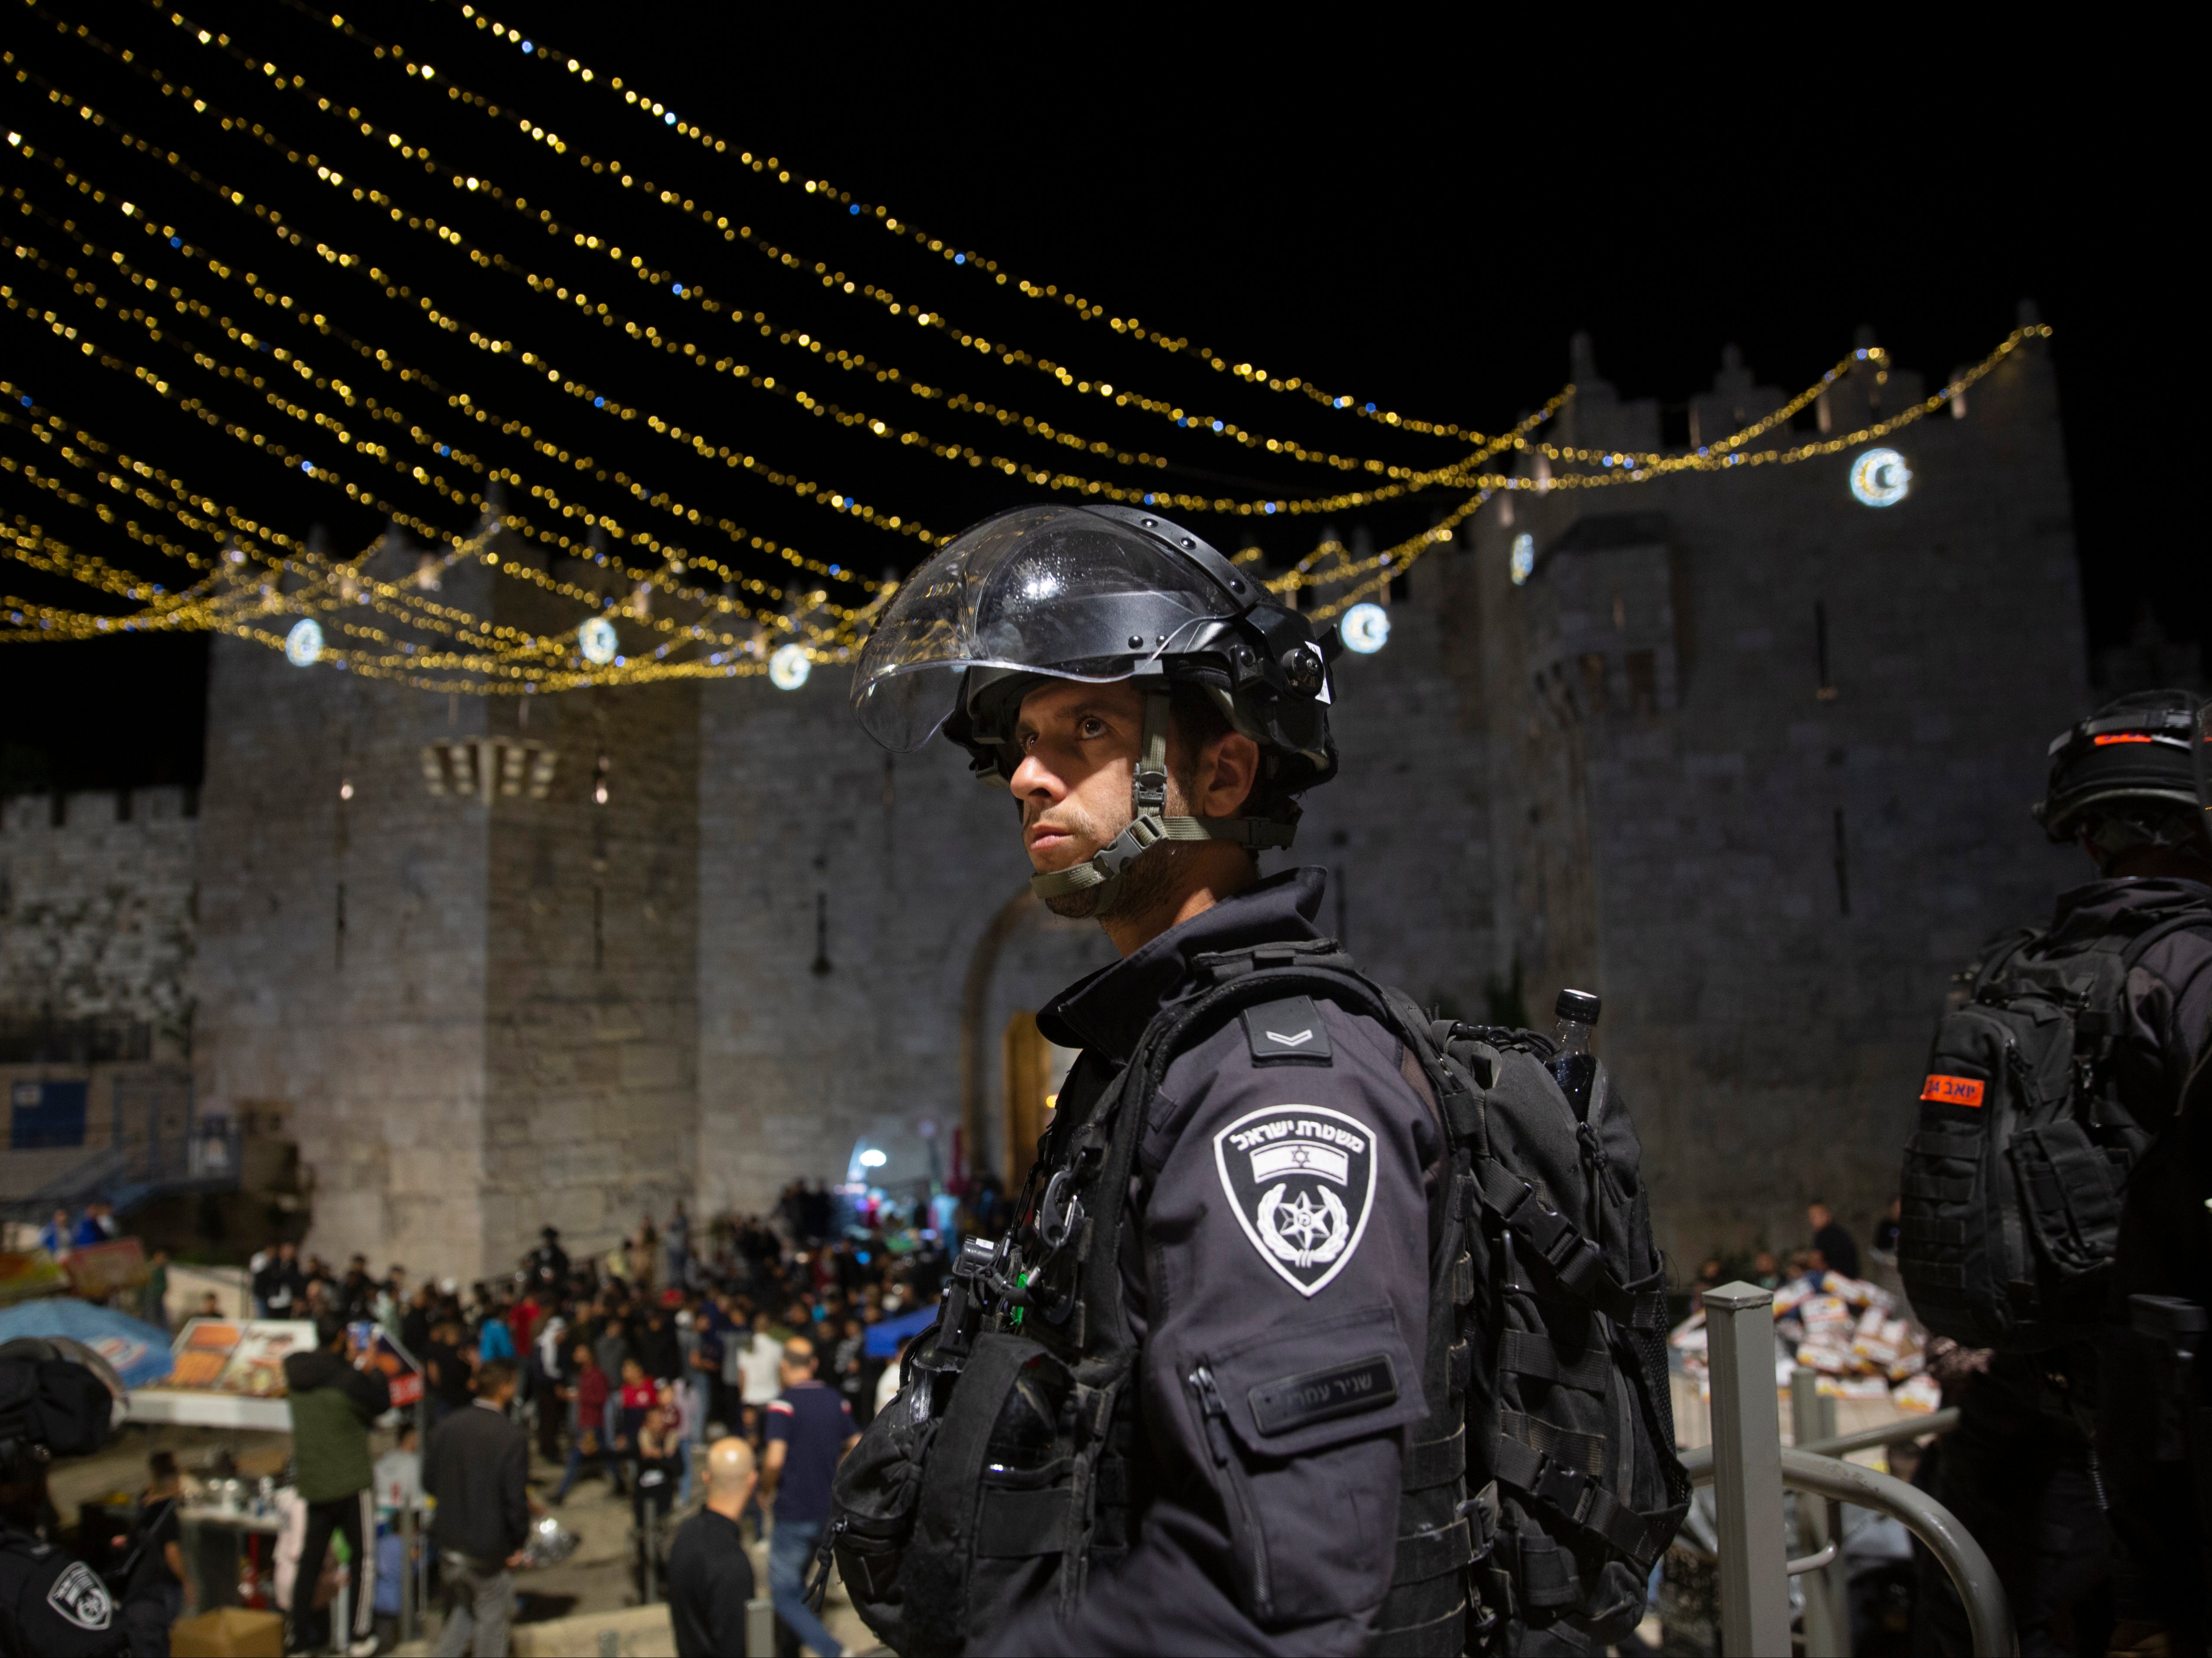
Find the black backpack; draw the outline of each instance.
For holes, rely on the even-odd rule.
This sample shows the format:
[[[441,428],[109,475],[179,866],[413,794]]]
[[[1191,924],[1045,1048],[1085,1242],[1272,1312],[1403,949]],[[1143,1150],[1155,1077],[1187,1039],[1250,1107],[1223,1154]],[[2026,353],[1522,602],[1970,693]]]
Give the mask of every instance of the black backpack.
[[[2183,914],[2152,914],[2133,936],[2113,932],[2079,949],[2052,952],[2047,935],[2027,930],[2000,938],[1964,975],[1965,1001],[1945,1014],[1936,1031],[1921,1094],[1918,1130],[1907,1143],[1903,1168],[1899,1271],[1916,1315],[1933,1332],[1968,1345],[2029,1355],[2092,1337],[2103,1317],[2119,1225],[2121,1187],[2150,1138],[2119,1100],[2113,1058],[2125,1023],[2127,977],[2154,944],[2182,929],[2212,929],[2212,912],[2199,903]]]
[[[856,1611],[887,1646],[912,1658],[957,1652],[1021,1606],[1073,1606],[1092,1572],[1120,1558],[1130,1543],[1133,1360],[1121,1309],[1120,1240],[1130,1168],[1152,1100],[1172,1060],[1240,1011],[1297,994],[1322,998],[1383,1023],[1418,1060],[1445,1128],[1449,1163],[1437,1184],[1424,1390],[1431,1415],[1405,1430],[1396,1568],[1371,1649],[1379,1654],[1588,1652],[1623,1637],[1643,1616],[1647,1575],[1686,1509],[1690,1485],[1675,1456],[1664,1346],[1663,1265],[1652,1244],[1636,1137],[1599,1066],[1583,1123],[1548,1069],[1553,1044],[1536,1033],[1430,1022],[1407,997],[1368,981],[1331,940],[1257,946],[1200,958],[1206,988],[1157,1018],[1078,1132],[1048,1133],[1019,1207],[1030,1252],[975,1240],[964,1248],[935,1327],[908,1349],[900,1391],[839,1469],[817,1587],[833,1552]]]

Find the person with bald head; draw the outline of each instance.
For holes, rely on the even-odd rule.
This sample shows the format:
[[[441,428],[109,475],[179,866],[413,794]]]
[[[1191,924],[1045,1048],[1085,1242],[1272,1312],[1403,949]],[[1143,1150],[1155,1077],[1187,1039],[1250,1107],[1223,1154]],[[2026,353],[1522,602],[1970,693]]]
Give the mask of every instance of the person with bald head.
[[[667,1571],[667,1596],[678,1658],[747,1658],[747,1606],[755,1595],[755,1576],[744,1546],[738,1521],[755,1489],[756,1468],[752,1449],[744,1440],[732,1436],[718,1440],[707,1450],[705,1505],[680,1528],[671,1550]]]

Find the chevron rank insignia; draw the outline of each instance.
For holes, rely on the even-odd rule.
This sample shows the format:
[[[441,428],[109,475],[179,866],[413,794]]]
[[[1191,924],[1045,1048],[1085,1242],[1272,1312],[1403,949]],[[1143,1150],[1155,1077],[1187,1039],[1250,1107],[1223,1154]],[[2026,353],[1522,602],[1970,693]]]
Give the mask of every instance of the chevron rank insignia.
[[[1213,1137],[1217,1166],[1222,1185],[1244,1235],[1268,1266],[1303,1296],[1311,1297],[1337,1277],[1358,1248],[1370,1212],[1376,1180],[1374,1134],[1364,1123],[1339,1111],[1310,1105],[1289,1104],[1260,1108],[1237,1119]]]
[[[1245,1009],[1242,1016],[1253,1060],[1263,1064],[1285,1061],[1324,1066],[1333,1064],[1332,1050],[1317,1009],[1309,997],[1297,996]]]

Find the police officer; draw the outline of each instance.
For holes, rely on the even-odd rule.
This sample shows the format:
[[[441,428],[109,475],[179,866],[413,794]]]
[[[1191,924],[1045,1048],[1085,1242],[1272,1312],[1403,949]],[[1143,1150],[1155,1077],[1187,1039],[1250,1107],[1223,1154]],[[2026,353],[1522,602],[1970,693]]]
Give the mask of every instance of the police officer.
[[[2100,1456],[2115,1539],[2115,1654],[2203,1654],[2211,1626],[2212,1558],[2206,1552],[2212,1515],[2212,1414],[2208,1414],[2203,1321],[2212,1309],[2212,976],[2197,956],[2198,971],[2174,1007],[2178,1064],[2187,1055],[2179,1108],[2136,1166],[2125,1193],[2114,1272],[2112,1317],[2101,1349]],[[2197,709],[2194,727],[2182,732],[2176,714],[2194,699],[2177,695],[2166,707],[2169,725],[2146,760],[2160,768],[2160,803],[2172,805],[2160,838],[2172,845],[2163,858],[2176,877],[2201,887],[2212,884],[2212,839],[2206,833],[2212,798],[2212,703]],[[2194,752],[2198,811],[2193,835],[2185,826],[2181,774],[2172,751],[2178,736],[2186,736]],[[2174,1327],[2141,1327],[2139,1296],[2188,1316],[2200,1327],[2192,1341],[2176,1342]],[[2176,1363],[2181,1345],[2197,1349],[2193,1368]],[[2212,938],[2199,933],[2192,942],[2212,953]]]
[[[1150,1102],[1125,1187],[1097,1200],[1121,1206],[1116,1292],[1030,1313],[1064,1331],[1109,1319],[1137,1353],[1118,1419],[1126,1489],[1107,1490],[1079,1593],[992,1577],[1006,1600],[975,1637],[975,1649],[1034,1653],[1366,1651],[1393,1580],[1407,1430],[1424,1419],[1432,1183],[1446,1147],[1432,1090],[1400,1041],[1376,1017],[1320,995],[1274,1003],[1214,1027],[1168,1063]],[[1203,541],[1167,519],[1127,508],[1044,506],[1010,510],[972,528],[919,570],[889,607],[858,663],[853,696],[863,727],[889,749],[915,750],[942,730],[1012,794],[1035,894],[1058,914],[1096,920],[1122,957],[1053,998],[1037,1017],[1045,1035],[1082,1054],[1060,1094],[1040,1168],[1063,1162],[1152,1027],[1210,984],[1221,954],[1273,949],[1280,961],[1318,940],[1325,876],[1309,867],[1262,878],[1255,853],[1291,844],[1301,792],[1334,776],[1327,656],[1334,647]],[[1061,1198],[1031,1183],[1015,1234],[1030,1245],[1079,1230]],[[1043,1545],[1010,1534],[978,1551],[1036,1554]]]
[[[20,1339],[0,1347],[0,1658],[165,1658],[169,1649],[166,1610],[149,1559],[133,1574],[119,1606],[111,1584],[43,1534],[52,1517],[46,1473],[51,1455],[88,1454],[105,1440],[119,1383],[109,1384],[98,1361],[75,1343]]]
[[[2101,1011],[2078,1009],[2075,1064],[2087,1089],[2132,1121],[2111,1144],[2138,1149],[2172,1122],[2189,1077],[2203,1060],[2212,1008],[2212,852],[2197,800],[2188,738],[2194,699],[2175,690],[2122,696],[2054,739],[2046,798],[2033,811],[2053,842],[2079,845],[2099,877],[2060,896],[2051,929],[2021,945],[2018,961],[2087,960],[2100,949],[2133,957],[2108,1031]],[[2113,1401],[2133,1390],[2126,1366],[2113,1366],[2108,1337],[2028,1354],[1963,1350],[1937,1355],[1935,1367],[1962,1411],[1960,1428],[1939,1442],[1934,1491],[1990,1553],[2013,1602],[2023,1652],[2103,1652],[2116,1608],[2124,1619],[2148,1587],[2121,1558],[2113,1571],[2113,1528],[2128,1531],[2120,1509],[2105,1512],[2116,1478]],[[1963,1612],[1946,1576],[1922,1559],[1922,1608],[1946,1653],[1969,1651]]]

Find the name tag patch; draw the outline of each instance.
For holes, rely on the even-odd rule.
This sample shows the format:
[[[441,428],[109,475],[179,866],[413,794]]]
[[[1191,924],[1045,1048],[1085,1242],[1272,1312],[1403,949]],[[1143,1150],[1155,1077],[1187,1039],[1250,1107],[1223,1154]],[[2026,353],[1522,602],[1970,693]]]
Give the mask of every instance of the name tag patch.
[[[1378,1353],[1352,1362],[1255,1385],[1247,1394],[1256,1428],[1266,1436],[1280,1435],[1320,1423],[1387,1407],[1398,1400],[1398,1388],[1394,1367],[1389,1355]]]
[[[1920,1099],[1972,1108],[1981,1108],[1984,1102],[1984,1083],[1978,1079],[1941,1074],[1928,1075]]]

